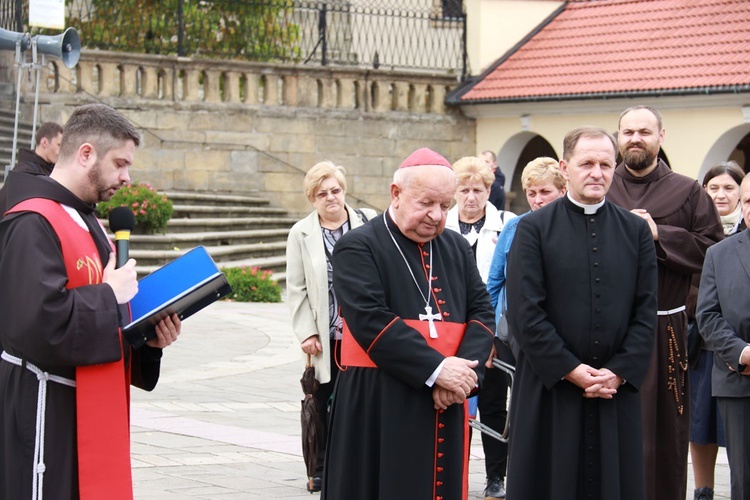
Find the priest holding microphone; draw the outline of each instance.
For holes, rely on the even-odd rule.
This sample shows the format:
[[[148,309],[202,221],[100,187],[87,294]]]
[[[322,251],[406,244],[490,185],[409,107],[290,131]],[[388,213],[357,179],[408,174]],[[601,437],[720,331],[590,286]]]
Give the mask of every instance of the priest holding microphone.
[[[86,498],[133,499],[129,441],[129,384],[151,391],[158,381],[162,349],[176,340],[182,327],[176,314],[156,324],[156,337],[135,351],[121,335],[120,328],[131,320],[127,304],[139,291],[134,260],[126,258],[126,239],[118,241],[118,266],[110,242],[94,213],[96,202],[107,200],[128,181],[135,149],[140,143],[140,134],[124,116],[106,105],[93,104],[77,107],[65,125],[59,158],[50,177],[10,174],[7,181],[8,209],[0,223],[0,341],[3,350],[0,362],[0,498],[42,498],[71,499]]]

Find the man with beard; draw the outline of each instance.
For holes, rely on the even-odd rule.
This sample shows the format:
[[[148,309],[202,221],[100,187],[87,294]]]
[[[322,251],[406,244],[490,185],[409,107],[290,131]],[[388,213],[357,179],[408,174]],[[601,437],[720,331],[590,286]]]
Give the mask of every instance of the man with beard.
[[[128,302],[138,291],[134,259],[116,270],[112,245],[94,212],[96,202],[108,200],[129,178],[128,170],[133,161],[135,147],[140,143],[139,133],[121,114],[105,105],[95,104],[76,108],[66,125],[58,161],[49,177],[12,172],[7,181],[9,210],[0,223],[0,341],[3,350],[0,362],[0,498],[56,498],[61,500],[83,498],[132,499],[129,439],[129,383],[151,391],[158,380],[162,349],[174,341],[181,331],[177,314],[166,318],[156,325],[157,337],[136,351],[122,338],[119,327],[129,322]]]
[[[665,135],[661,117],[657,110],[646,106],[634,106],[621,113],[618,128],[618,142],[623,161],[616,169],[608,199],[638,215],[648,222],[654,242],[658,264],[658,322],[656,332],[656,344],[645,380],[641,387],[643,407],[643,442],[647,500],[684,500],[686,496],[689,429],[689,395],[687,375],[688,363],[686,348],[687,315],[684,309],[692,274],[700,273],[707,248],[723,238],[722,226],[716,209],[709,196],[696,180],[673,172],[665,162],[657,157]]]

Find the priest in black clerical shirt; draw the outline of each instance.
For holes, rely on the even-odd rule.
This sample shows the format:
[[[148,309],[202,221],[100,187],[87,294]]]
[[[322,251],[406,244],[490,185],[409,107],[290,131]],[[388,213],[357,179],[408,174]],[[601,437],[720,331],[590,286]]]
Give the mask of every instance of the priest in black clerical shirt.
[[[604,199],[615,170],[616,146],[611,136],[601,128],[583,127],[566,134],[560,168],[568,183],[568,195],[526,216],[519,224],[509,256],[507,289],[509,326],[520,347],[512,396],[507,483],[507,495],[514,500],[636,499],[644,496],[640,385],[644,379],[654,343],[657,280],[655,248],[647,222]]]

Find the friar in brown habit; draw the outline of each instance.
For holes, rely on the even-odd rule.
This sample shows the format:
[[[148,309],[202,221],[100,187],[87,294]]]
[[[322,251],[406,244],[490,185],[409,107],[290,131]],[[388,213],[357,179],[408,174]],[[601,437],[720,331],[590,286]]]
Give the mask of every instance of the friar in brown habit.
[[[686,496],[689,429],[689,392],[687,374],[688,365],[686,347],[687,316],[685,306],[692,275],[701,271],[707,248],[723,238],[722,226],[714,204],[696,180],[674,172],[658,155],[665,133],[660,114],[654,109],[643,105],[626,109],[620,116],[618,127],[618,143],[623,162],[617,167],[607,199],[646,219],[651,229],[658,262],[658,318],[655,347],[646,378],[641,388],[643,415],[643,438],[646,496],[647,500],[684,500]]]

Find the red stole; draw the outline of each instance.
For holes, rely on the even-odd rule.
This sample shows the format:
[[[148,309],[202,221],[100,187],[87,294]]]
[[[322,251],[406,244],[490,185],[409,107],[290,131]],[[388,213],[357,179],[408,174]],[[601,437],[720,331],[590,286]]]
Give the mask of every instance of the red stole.
[[[133,500],[130,456],[129,415],[129,383],[126,379],[123,356],[117,362],[76,367],[76,401],[79,483],[79,491],[81,500]],[[22,201],[6,213],[32,211],[44,216],[56,233],[61,243],[63,260],[65,264],[68,278],[67,289],[102,283],[103,266],[92,235],[77,224],[59,203],[46,199],[37,198]]]
[[[434,323],[438,334],[438,338],[430,338],[429,333],[429,322],[410,319],[403,319],[404,323],[416,330],[424,337],[430,347],[435,349],[446,357],[455,355],[463,339],[466,325],[462,323],[439,321]],[[353,337],[344,319],[343,326],[341,348],[341,366],[366,367],[376,368],[376,365]],[[391,323],[378,335],[382,335],[392,324]]]

